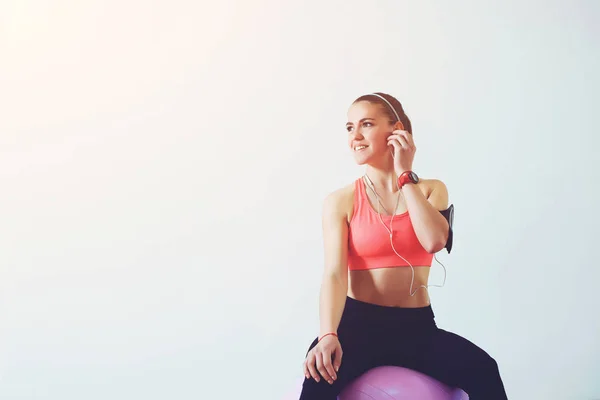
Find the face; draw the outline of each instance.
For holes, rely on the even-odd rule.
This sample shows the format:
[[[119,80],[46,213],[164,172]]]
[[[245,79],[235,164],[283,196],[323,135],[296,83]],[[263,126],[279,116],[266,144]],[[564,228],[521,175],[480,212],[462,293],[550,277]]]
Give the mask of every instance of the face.
[[[348,120],[346,127],[348,134],[348,144],[354,156],[356,162],[360,165],[379,159],[392,156],[390,154],[391,146],[388,146],[387,138],[395,128],[393,124],[390,123],[389,118],[381,109],[381,105],[364,101],[352,104],[348,111]],[[399,121],[396,125],[400,126],[402,125]]]

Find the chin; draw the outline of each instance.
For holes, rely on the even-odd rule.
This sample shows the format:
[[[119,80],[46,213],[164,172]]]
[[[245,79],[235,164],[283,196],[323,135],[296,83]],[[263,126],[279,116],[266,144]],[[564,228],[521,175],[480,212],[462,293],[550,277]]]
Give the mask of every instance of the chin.
[[[360,154],[353,154],[353,158],[357,165],[362,165],[367,164],[371,157],[370,155]]]
[[[360,165],[359,166],[363,165],[367,165],[369,160],[365,158],[363,159],[355,159],[355,160],[356,165]]]

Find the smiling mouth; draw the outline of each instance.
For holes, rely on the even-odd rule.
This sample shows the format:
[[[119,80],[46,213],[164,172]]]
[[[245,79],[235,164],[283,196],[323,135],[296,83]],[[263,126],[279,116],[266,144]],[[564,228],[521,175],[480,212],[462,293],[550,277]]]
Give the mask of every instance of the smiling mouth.
[[[356,152],[361,151],[367,148],[369,146],[358,146],[354,149]]]

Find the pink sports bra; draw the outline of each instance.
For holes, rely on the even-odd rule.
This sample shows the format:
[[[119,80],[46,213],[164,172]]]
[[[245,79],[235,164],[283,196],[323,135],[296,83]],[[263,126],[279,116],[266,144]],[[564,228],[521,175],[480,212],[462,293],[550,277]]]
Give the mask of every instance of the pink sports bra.
[[[353,214],[349,227],[348,240],[348,266],[350,270],[361,270],[401,266],[410,266],[395,253],[391,246],[389,232],[382,224],[376,211],[371,205],[367,196],[365,183],[362,177],[355,181],[355,188]],[[414,231],[408,211],[402,214],[395,215],[393,219],[393,239],[394,247],[398,253],[414,266],[431,266],[433,255],[427,252],[420,243]],[[380,217],[389,229],[392,216],[383,214]]]

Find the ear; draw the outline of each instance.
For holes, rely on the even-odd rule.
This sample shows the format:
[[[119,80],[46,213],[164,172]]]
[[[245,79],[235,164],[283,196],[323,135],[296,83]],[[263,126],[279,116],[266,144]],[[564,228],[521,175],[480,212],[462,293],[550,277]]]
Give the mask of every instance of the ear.
[[[401,121],[398,121],[394,124],[393,129],[394,130],[405,130],[404,126]]]

